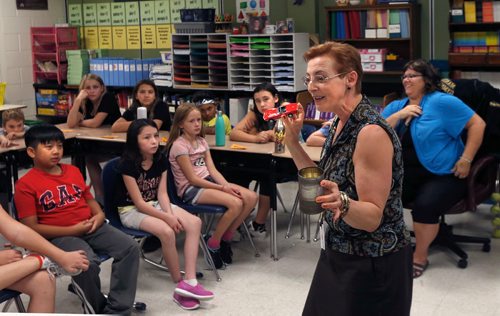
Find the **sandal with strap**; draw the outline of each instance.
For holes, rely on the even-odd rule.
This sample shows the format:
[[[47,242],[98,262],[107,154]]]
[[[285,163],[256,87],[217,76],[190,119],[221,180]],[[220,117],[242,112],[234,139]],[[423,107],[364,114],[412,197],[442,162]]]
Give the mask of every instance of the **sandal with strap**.
[[[424,272],[427,268],[429,264],[429,261],[427,261],[423,264],[421,264],[413,262],[413,279],[418,278],[423,275]]]

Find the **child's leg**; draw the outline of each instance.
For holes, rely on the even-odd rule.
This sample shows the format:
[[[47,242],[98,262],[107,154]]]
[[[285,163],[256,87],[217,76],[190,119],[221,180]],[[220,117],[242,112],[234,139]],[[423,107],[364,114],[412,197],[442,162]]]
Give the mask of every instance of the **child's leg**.
[[[236,219],[231,225],[228,230],[229,232],[233,233],[242,223],[248,216],[255,207],[257,202],[258,197],[255,192],[243,187],[239,186],[240,191],[242,196],[243,204],[242,211]]]
[[[185,278],[189,280],[196,278],[196,262],[198,254],[200,233],[201,233],[201,219],[194,215],[177,206],[172,207],[174,213],[179,219],[186,233],[186,239],[184,243],[185,271]]]
[[[104,224],[93,233],[89,235],[85,235],[81,237],[98,253],[106,253],[114,259],[112,265],[109,295],[103,310],[101,313],[128,314],[131,312],[135,298],[139,265],[140,253],[138,243],[129,236],[108,224]]]
[[[265,195],[260,194],[259,196],[258,209],[254,221],[255,222],[259,224],[265,224],[270,208],[270,197]]]
[[[209,189],[204,189],[201,193],[199,198],[197,202],[201,204],[208,204],[221,205],[227,208],[226,212],[222,215],[217,224],[214,232],[211,238],[219,243],[223,235],[228,229],[231,225],[242,212],[243,200],[233,195],[224,192],[219,190]]]
[[[96,200],[101,203],[103,203],[103,196],[104,196],[101,176],[102,172],[102,167],[101,169],[100,163],[103,159],[98,156],[100,155],[90,154],[85,157],[86,164],[89,174],[90,179],[94,190]]]
[[[180,281],[181,277],[178,254],[176,248],[176,244],[175,233],[173,229],[164,221],[160,219],[150,216],[145,217],[140,224],[140,229],[150,233],[156,236],[160,239],[161,243],[162,251],[164,259],[173,280],[176,283]]]
[[[55,278],[50,278],[49,273],[45,270],[41,270],[30,274],[7,288],[24,293],[30,297],[30,301],[27,309],[28,313],[53,313],[55,308],[55,295],[56,287]]]
[[[56,246],[66,251],[84,250],[89,260],[89,269],[72,278],[76,293],[82,301],[85,313],[102,313],[107,300],[101,292],[101,285],[99,276],[100,270],[100,261],[91,246],[82,238],[70,236],[65,237],[60,237],[52,239],[51,242]]]

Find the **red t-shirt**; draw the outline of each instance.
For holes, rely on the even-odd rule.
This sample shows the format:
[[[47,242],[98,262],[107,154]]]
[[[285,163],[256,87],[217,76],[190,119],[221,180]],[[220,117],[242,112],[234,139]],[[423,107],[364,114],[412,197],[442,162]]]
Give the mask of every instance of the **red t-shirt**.
[[[65,164],[60,164],[62,172],[58,175],[49,174],[37,168],[33,168],[20,179],[18,181],[15,187],[15,194],[14,199],[19,219],[37,215],[39,224],[59,226],[70,226],[91,218],[91,210],[86,201],[87,199],[94,199],[78,168],[74,166]]]

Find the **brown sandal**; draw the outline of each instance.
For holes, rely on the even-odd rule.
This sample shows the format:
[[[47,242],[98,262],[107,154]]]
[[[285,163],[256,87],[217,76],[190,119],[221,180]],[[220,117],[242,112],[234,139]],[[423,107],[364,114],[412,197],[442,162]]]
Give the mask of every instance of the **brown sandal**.
[[[413,262],[413,279],[418,278],[423,275],[424,271],[426,270],[429,264],[429,263],[428,259],[424,264],[421,264]]]

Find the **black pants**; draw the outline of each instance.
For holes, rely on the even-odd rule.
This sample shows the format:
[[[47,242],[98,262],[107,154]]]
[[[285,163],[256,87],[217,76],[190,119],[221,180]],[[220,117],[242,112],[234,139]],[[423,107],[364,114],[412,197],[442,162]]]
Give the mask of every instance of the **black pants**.
[[[464,197],[466,190],[466,180],[457,178],[453,174],[447,175],[436,175],[431,173],[422,167],[405,167],[405,172],[403,184],[403,193],[402,195],[403,203],[407,208],[409,204],[412,209],[412,217],[415,222],[427,224],[437,224],[441,215]]]
[[[413,282],[412,273],[412,253],[410,244],[399,251],[382,257],[363,257],[334,252],[328,248],[321,253],[303,311],[303,316],[343,316],[389,316],[403,316],[410,315]]]

